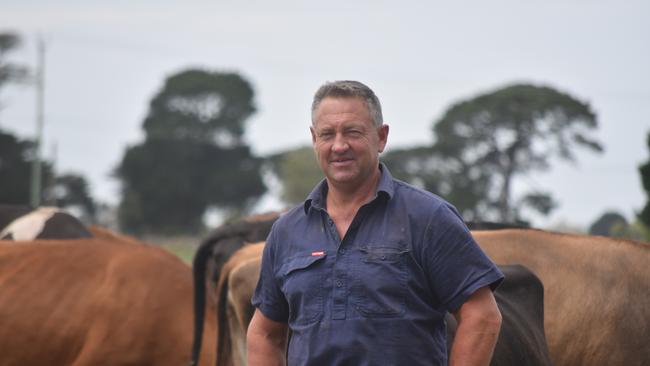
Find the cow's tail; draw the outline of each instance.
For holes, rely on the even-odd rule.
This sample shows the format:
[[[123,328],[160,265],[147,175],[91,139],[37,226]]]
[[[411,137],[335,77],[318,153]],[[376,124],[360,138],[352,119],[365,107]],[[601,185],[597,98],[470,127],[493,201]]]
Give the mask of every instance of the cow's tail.
[[[199,247],[193,259],[193,274],[194,296],[194,330],[192,351],[189,366],[194,366],[198,365],[202,342],[204,326],[206,295],[206,275],[207,265],[211,255],[213,246],[218,242],[219,238],[212,237],[203,241]]]
[[[229,290],[229,271],[225,271],[223,275],[220,276],[219,282],[217,287],[218,295],[217,318],[217,353],[216,355],[217,365],[232,365],[232,354],[227,350],[231,350],[231,340],[229,335],[230,331],[229,329],[230,325],[227,318],[226,309],[228,306],[228,302],[227,298]]]

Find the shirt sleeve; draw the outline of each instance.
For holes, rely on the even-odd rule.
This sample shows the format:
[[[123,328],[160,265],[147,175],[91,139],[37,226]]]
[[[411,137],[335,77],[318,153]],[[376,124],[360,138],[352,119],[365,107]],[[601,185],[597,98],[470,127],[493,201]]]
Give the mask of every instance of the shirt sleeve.
[[[454,312],[477,290],[488,285],[493,291],[505,277],[498,268],[487,256],[478,245],[453,206],[446,204],[441,204],[436,210],[431,217],[424,236],[423,255],[430,284],[436,297],[447,311]]]
[[[288,322],[288,305],[277,281],[275,274],[274,248],[277,245],[274,227],[266,242],[263,252],[260,276],[254,293],[251,301],[252,305],[260,310],[269,319],[279,322]]]

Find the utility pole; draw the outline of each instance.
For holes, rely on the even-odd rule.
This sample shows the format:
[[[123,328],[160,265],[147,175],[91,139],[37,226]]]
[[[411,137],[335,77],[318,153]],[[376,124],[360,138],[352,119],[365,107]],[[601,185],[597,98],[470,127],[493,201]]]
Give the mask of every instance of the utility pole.
[[[36,131],[34,153],[32,164],[30,199],[30,203],[32,207],[38,207],[41,202],[42,173],[41,158],[41,148],[43,135],[44,119],[44,84],[45,62],[45,44],[41,36],[38,40],[38,55],[36,75]]]

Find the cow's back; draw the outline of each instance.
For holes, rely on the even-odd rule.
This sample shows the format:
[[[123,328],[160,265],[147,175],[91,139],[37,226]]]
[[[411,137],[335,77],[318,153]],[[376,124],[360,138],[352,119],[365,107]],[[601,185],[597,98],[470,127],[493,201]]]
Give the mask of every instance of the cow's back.
[[[84,224],[75,217],[57,207],[39,207],[33,210],[27,206],[0,205],[0,240],[29,241],[39,239],[64,239],[87,238],[92,236]]]
[[[492,260],[500,264],[523,264],[534,272],[543,282],[545,291],[545,326],[547,338],[553,361],[556,366],[604,365],[624,365],[641,366],[650,364],[650,348],[646,345],[650,336],[650,267],[650,247],[642,243],[592,236],[559,234],[535,230],[504,230],[491,232],[477,230],[473,235]]]
[[[188,362],[191,345],[192,303],[192,283],[190,269],[174,256],[160,249],[146,245],[127,244],[99,239],[81,239],[77,240],[32,242],[21,245],[0,244],[0,348],[0,365],[171,365],[182,365]],[[213,360],[212,348],[215,338],[207,336],[204,360]],[[214,318],[208,311],[207,327],[214,329]]]

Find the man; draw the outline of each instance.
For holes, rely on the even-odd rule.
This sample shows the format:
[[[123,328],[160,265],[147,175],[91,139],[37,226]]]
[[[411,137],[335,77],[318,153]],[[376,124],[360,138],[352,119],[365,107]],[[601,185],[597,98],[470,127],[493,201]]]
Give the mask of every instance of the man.
[[[457,334],[449,358],[451,365],[488,365],[500,330],[501,317],[491,291],[503,279],[503,275],[478,247],[453,206],[432,194],[393,179],[385,165],[379,163],[378,156],[386,146],[389,127],[383,121],[379,100],[367,86],[355,81],[340,81],[325,84],[316,92],[312,106],[311,135],[316,158],[326,177],[312,192],[304,203],[280,217],[273,227],[264,250],[260,278],[252,301],[256,309],[248,331],[248,365],[404,365],[447,365],[444,315],[451,311],[458,321]]]

